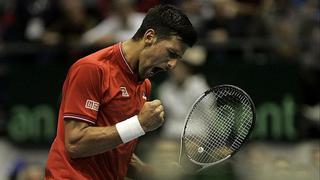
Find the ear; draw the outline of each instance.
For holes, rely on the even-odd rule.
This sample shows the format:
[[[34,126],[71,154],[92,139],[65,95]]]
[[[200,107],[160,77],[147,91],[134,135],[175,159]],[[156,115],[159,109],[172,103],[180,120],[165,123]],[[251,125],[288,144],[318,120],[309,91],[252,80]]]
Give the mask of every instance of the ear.
[[[154,29],[149,29],[145,32],[144,37],[144,41],[146,46],[150,46],[155,43],[157,38],[156,39],[156,34]]]

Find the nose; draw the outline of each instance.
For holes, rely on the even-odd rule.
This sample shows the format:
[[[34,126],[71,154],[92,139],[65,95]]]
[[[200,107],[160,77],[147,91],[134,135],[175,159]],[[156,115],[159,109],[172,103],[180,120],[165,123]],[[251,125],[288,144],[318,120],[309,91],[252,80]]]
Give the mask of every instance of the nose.
[[[167,64],[168,69],[174,69],[175,68],[177,64],[177,60],[175,59],[173,60],[169,60]]]

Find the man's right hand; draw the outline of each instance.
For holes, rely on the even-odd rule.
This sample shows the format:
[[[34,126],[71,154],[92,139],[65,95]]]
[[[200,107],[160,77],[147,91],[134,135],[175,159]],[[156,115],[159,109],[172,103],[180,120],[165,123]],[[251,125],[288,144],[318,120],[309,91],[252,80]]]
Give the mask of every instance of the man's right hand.
[[[144,104],[141,110],[138,115],[138,118],[141,125],[144,131],[147,132],[152,131],[160,127],[164,122],[164,108],[160,100],[152,100],[154,101],[147,102]]]

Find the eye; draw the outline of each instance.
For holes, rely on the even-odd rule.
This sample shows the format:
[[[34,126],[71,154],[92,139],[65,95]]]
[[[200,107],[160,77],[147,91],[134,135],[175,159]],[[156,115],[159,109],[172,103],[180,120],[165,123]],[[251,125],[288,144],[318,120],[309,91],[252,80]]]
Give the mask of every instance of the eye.
[[[167,50],[170,58],[173,59],[181,59],[181,56],[179,55],[174,51],[170,49]]]

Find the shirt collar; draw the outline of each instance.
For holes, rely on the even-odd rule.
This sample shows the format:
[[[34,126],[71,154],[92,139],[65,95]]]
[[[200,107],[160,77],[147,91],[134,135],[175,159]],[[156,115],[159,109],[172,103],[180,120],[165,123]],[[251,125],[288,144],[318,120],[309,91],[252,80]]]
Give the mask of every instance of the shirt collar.
[[[120,42],[114,46],[116,54],[116,58],[117,64],[119,64],[121,68],[122,69],[123,69],[130,79],[132,79],[136,82],[140,82],[139,79],[138,73],[135,73],[131,67],[130,66],[123,53],[122,48],[122,42]]]

